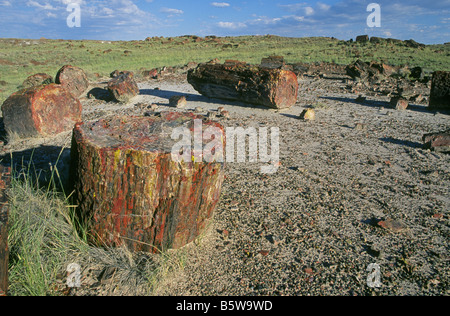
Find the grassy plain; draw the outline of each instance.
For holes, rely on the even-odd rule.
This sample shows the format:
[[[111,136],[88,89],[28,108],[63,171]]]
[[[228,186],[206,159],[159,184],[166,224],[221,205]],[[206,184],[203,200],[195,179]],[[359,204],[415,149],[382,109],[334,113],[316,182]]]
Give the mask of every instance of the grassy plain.
[[[208,37],[186,36],[170,38],[152,38],[147,41],[82,41],[50,40],[44,39],[38,40],[0,39],[0,102],[2,102],[21,85],[24,79],[30,75],[43,72],[53,76],[65,63],[83,68],[93,80],[94,74],[107,75],[115,69],[136,71],[167,66],[181,66],[191,62],[204,62],[217,58],[222,62],[226,59],[235,59],[251,63],[259,63],[263,57],[271,55],[282,55],[288,63],[297,63],[333,62],[337,64],[348,64],[359,58],[365,61],[380,61],[393,65],[408,65],[412,67],[419,66],[430,72],[437,70],[450,70],[450,45],[433,45],[422,48],[407,47],[404,43],[395,43],[384,41],[380,44],[348,42],[332,38],[288,38],[269,35],[265,36],[217,37]]]

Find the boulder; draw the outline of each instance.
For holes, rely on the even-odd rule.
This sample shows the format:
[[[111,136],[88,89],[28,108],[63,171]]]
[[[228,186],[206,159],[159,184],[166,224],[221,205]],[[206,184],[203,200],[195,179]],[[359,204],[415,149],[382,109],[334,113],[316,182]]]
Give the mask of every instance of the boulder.
[[[89,86],[89,82],[85,73],[82,69],[74,66],[69,65],[65,65],[57,72],[55,83],[59,84],[75,97],[78,98],[87,90]]]
[[[438,71],[433,73],[429,104],[429,108],[433,110],[437,110],[441,109],[446,110],[450,110],[450,72],[446,71]]]
[[[60,85],[56,84],[49,84],[23,89],[13,94],[3,103],[2,108],[3,118],[6,131],[10,134],[16,135],[23,138],[41,136],[53,136],[62,132],[71,130],[76,123],[81,121],[82,107],[81,102]]]
[[[127,103],[131,99],[139,94],[139,89],[137,84],[134,79],[134,76],[132,72],[124,71],[126,72],[122,72],[108,82],[107,89],[117,102],[123,103]]]

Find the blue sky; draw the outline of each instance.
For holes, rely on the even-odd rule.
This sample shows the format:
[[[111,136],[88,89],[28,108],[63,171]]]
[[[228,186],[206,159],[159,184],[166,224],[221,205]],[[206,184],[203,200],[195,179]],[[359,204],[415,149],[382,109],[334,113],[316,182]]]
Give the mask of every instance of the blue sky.
[[[271,34],[290,37],[327,36],[347,40],[361,34],[402,39],[413,39],[426,44],[450,42],[450,0],[436,0],[432,1],[416,0],[323,0],[319,1],[299,0],[216,0],[199,0],[195,1],[177,0],[0,0],[0,37],[19,38],[88,39],[113,40],[142,40],[149,36],[176,36],[190,34],[204,36],[208,35],[227,36]],[[369,14],[366,10],[369,3],[379,3],[381,10],[381,27],[369,28],[366,21]],[[66,11],[69,3],[78,3],[80,7],[81,27],[67,27],[67,18],[71,12]]]

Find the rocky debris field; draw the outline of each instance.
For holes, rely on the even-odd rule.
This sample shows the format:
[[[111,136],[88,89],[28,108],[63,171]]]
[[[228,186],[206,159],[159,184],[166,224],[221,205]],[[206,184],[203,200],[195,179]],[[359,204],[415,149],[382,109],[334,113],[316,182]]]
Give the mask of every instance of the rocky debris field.
[[[140,94],[124,105],[114,102],[105,95],[108,80],[92,84],[90,98],[82,97],[83,121],[119,115],[154,115],[161,111],[192,111],[215,119],[225,127],[278,127],[280,131],[280,162],[276,174],[264,174],[260,172],[264,163],[227,163],[222,195],[209,228],[196,242],[176,251],[183,256],[183,268],[167,275],[154,291],[155,295],[448,295],[450,278],[449,259],[450,155],[423,148],[423,135],[449,129],[450,123],[448,113],[427,110],[430,83],[406,80],[369,82],[365,80],[355,80],[342,71],[312,71],[299,77],[299,95],[295,107],[280,110],[209,98],[200,95],[187,83],[186,72],[176,72],[154,79],[138,80]],[[10,142],[4,137],[5,144],[1,148],[3,159],[27,164],[32,157],[36,169],[44,171],[58,162],[58,168],[63,177],[68,163],[71,133],[67,132],[54,137]],[[112,287],[114,275],[107,285],[97,281],[95,274],[85,275],[84,286],[74,291],[74,295],[102,295],[109,288],[108,294],[128,294],[123,289]],[[409,101],[407,110],[395,109],[391,104],[391,96],[413,89]],[[375,263],[380,271],[377,287],[366,279],[377,271],[368,268]],[[298,119],[305,108],[314,110],[313,120]],[[168,104],[173,96],[184,96],[187,100],[180,106]],[[146,287],[137,281],[132,293],[139,293],[139,287]],[[83,271],[95,271],[95,262]]]

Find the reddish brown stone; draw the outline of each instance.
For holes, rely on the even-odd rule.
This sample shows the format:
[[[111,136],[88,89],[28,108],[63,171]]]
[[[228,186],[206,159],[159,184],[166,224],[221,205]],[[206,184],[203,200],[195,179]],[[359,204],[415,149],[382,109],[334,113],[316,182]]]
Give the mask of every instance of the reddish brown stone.
[[[429,109],[439,109],[450,110],[450,72],[442,71],[438,71],[433,73],[432,81],[432,85],[430,94]]]
[[[132,98],[139,94],[139,89],[137,83],[135,82],[133,72],[120,72],[120,74],[115,77],[108,82],[108,90],[112,95],[117,102],[126,103]]]
[[[423,136],[424,148],[426,149],[430,149],[439,152],[450,152],[450,129],[442,132],[427,134]]]
[[[41,85],[54,83],[53,82],[53,78],[49,75],[44,73],[40,73],[29,76],[22,84],[23,88],[28,88]]]
[[[129,249],[136,251],[156,252],[171,248],[179,248],[192,241],[204,231],[213,214],[216,205],[219,200],[224,177],[223,164],[219,162],[208,163],[201,161],[175,162],[171,156],[172,147],[180,141],[170,138],[174,128],[185,126],[190,130],[195,130],[194,119],[201,121],[202,117],[189,113],[179,113],[167,112],[160,116],[140,117],[119,117],[82,124],[77,124],[74,130],[71,153],[71,178],[74,184],[75,200],[81,220],[88,228],[91,242],[96,245],[117,246],[126,244]],[[203,120],[202,130],[213,126],[223,130],[219,124]]]
[[[21,90],[13,94],[3,103],[2,107],[3,117],[5,128],[9,134],[14,134],[20,137],[49,136],[53,136],[62,132],[67,131],[72,129],[76,122],[81,121],[82,106],[79,100],[72,95],[60,85],[56,84],[48,84]]]
[[[66,65],[61,68],[57,73],[55,82],[61,85],[74,96],[77,98],[81,96],[89,87],[89,82],[85,73],[82,69],[71,65]]]
[[[208,97],[230,100],[240,101],[253,104],[262,105],[273,108],[288,108],[292,106],[296,103],[298,94],[298,84],[297,77],[293,72],[285,70],[279,69],[260,68],[256,66],[249,65],[238,61],[228,60],[223,64],[201,64],[195,69],[188,71],[188,82],[200,93]]]
[[[144,70],[142,73],[143,77],[148,77],[154,79],[156,79],[158,76],[158,69],[153,69],[151,70]]]
[[[406,110],[409,105],[408,101],[405,99],[401,97],[393,97],[390,102],[393,107],[398,110]]]

